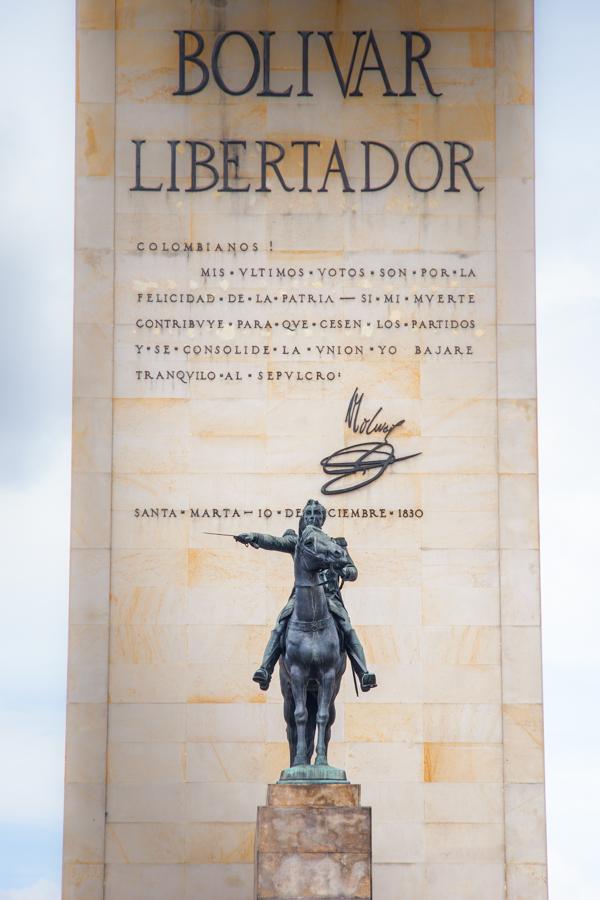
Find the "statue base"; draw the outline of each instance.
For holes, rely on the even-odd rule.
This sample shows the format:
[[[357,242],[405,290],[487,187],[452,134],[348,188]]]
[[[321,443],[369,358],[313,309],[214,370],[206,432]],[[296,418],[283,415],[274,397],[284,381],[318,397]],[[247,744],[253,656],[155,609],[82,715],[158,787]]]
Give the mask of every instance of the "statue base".
[[[303,765],[286,768],[282,771],[279,779],[278,784],[295,783],[347,784],[349,783],[345,771],[341,769],[327,765]]]
[[[258,808],[256,841],[255,900],[311,900],[316,897],[322,900],[366,900],[372,896],[371,858],[371,809],[360,806],[360,786],[347,783],[306,782],[281,782],[268,787],[267,806]]]

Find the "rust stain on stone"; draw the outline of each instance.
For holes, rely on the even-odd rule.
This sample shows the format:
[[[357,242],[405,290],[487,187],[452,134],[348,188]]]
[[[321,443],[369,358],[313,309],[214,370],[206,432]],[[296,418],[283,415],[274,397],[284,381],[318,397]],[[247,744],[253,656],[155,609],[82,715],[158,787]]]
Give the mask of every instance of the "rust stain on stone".
[[[425,783],[430,783],[435,781],[435,760],[434,762],[435,753],[434,746],[429,743],[424,743],[423,748],[423,775]]]
[[[494,64],[494,45],[493,34],[490,32],[477,32],[469,34],[470,54],[470,61],[472,66],[476,68],[491,68]]]
[[[233,696],[229,695],[191,695],[187,697],[186,702],[190,704],[230,704],[242,702],[247,703],[262,704],[266,703],[267,698],[264,694],[246,695],[242,698],[237,694]]]
[[[85,138],[85,146],[84,153],[87,160],[90,161],[91,157],[97,154],[98,148],[95,131],[93,126],[91,117],[86,117]]]

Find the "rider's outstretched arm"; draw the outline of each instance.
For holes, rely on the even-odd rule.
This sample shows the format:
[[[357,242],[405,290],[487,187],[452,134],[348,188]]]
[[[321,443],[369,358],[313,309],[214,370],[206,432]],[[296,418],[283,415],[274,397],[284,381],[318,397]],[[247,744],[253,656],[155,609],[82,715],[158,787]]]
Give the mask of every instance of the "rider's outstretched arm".
[[[295,550],[297,539],[297,533],[290,529],[284,533],[282,537],[259,533],[241,533],[235,537],[241,543],[255,547],[260,549],[271,550],[293,554]]]

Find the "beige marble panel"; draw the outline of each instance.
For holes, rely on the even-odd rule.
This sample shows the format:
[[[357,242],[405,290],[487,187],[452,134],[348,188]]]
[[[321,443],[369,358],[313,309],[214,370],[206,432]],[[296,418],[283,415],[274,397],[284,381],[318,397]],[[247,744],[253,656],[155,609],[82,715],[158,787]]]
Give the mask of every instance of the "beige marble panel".
[[[513,177],[498,177],[496,183],[496,202],[497,206],[496,229],[496,236],[498,251],[522,251],[533,250],[534,246],[533,232],[535,199],[533,178]]]
[[[74,395],[80,398],[107,398],[111,396],[112,388],[112,328],[109,324],[81,323],[75,326],[74,341]]]
[[[406,782],[420,782],[422,777],[422,749],[420,745],[408,743],[347,743],[347,767],[353,774],[353,781],[359,781],[359,773],[361,778],[365,778],[370,772],[370,781],[376,783],[387,782],[391,785]]]
[[[80,703],[70,702],[67,709],[67,737],[65,779],[67,783],[104,784],[106,772],[106,749],[105,745],[107,709],[105,703]]]
[[[255,823],[191,823],[186,830],[186,862],[194,864],[220,864],[253,863],[254,857]]]
[[[69,619],[72,624],[108,624],[109,562],[109,548],[72,548],[70,563],[70,586]]]
[[[504,837],[503,826],[496,824],[463,824],[445,823],[443,824],[425,824],[425,848],[428,861],[432,863],[469,863],[475,858],[481,863],[504,863]]]
[[[255,822],[257,806],[264,805],[266,797],[266,784],[236,782],[234,783],[192,783],[186,785],[186,814],[188,822]]]
[[[497,665],[500,660],[500,630],[497,628],[468,626],[463,628],[453,627],[428,627],[424,629],[423,640],[423,660],[426,665],[434,661],[454,665]]]
[[[487,436],[496,434],[496,404],[490,400],[468,399],[460,400],[447,398],[442,400],[423,400],[422,405],[422,433],[427,436]]]
[[[404,900],[404,898],[422,896],[424,881],[424,871],[422,866],[418,864],[390,864],[374,863],[373,868],[373,895],[384,897],[388,900]]]
[[[507,627],[502,628],[503,686],[503,698],[505,703],[540,703],[542,690],[541,673],[541,650],[539,638],[539,629],[535,627]]]
[[[63,900],[103,900],[104,890],[104,866],[100,865],[72,863],[64,865],[62,879]]]
[[[539,545],[539,528],[537,512],[538,506],[538,484],[536,475],[501,475],[499,479],[500,485],[500,512],[501,516],[500,531],[500,547],[508,549],[536,549]]]
[[[531,31],[533,28],[533,3],[528,0],[524,3],[523,0],[496,0],[496,31]]]
[[[74,472],[109,472],[111,465],[111,444],[110,435],[112,423],[112,407],[110,399],[89,399],[74,399],[73,406],[72,431],[72,466]]]
[[[541,704],[506,704],[503,709],[504,748],[505,756],[505,782],[540,783],[544,780],[543,731],[542,709]]]
[[[93,473],[73,473],[71,490],[72,544],[77,549],[85,549],[108,548],[110,540],[110,523],[108,517],[110,506],[110,478],[107,474]]]
[[[499,623],[498,580],[498,564],[496,550],[439,550],[423,550],[423,625],[494,625]]]
[[[484,897],[488,900],[503,900],[505,893],[504,868],[500,863],[469,863],[465,864],[455,863],[432,865],[427,865],[425,873],[425,887],[422,895],[425,900],[480,900]]]
[[[109,785],[107,791],[107,821],[123,823],[183,823],[187,821],[185,805],[185,785],[179,784],[153,784],[150,791],[146,784],[121,784]]]
[[[102,250],[111,247],[113,239],[114,219],[114,187],[112,178],[104,176],[77,177],[76,192],[75,213],[77,232],[76,245],[78,249]]]
[[[421,396],[423,400],[454,400],[467,398],[486,399],[494,399],[496,388],[496,367],[492,363],[464,362],[459,366],[451,361],[441,360],[435,364],[423,363],[421,374]]]
[[[501,783],[432,783],[424,785],[424,806],[425,821],[435,823],[503,823],[503,791]]]
[[[361,802],[363,806],[372,806],[374,819],[380,822],[408,822],[419,823],[423,821],[424,799],[424,786],[420,783],[404,783],[391,792],[385,782],[375,783],[363,781],[361,785]]]
[[[498,106],[496,112],[496,120],[497,174],[499,178],[514,177],[521,179],[533,177],[534,172],[533,141],[534,123],[532,106],[516,105]]]
[[[508,864],[507,869],[507,888],[509,900],[546,900],[548,893],[548,879],[546,866],[537,864]]]
[[[502,399],[515,399],[534,398],[536,391],[535,346],[535,332],[533,326],[519,325],[508,325],[498,328],[499,348],[498,373],[499,394]]]
[[[182,703],[186,701],[187,695],[185,680],[185,665],[181,663],[176,665],[158,664],[147,665],[143,664],[112,664],[110,668],[109,689],[110,703]]]
[[[267,711],[264,705],[252,704],[206,703],[208,704],[187,704],[186,709],[186,741],[220,741],[259,742],[267,739]],[[280,721],[277,715],[278,736],[280,732]]]
[[[77,170],[81,175],[96,176],[108,176],[113,174],[114,160],[114,106],[110,103],[80,103],[78,109],[76,139],[77,156],[76,160]]]
[[[347,740],[352,741],[400,742],[412,742],[422,739],[422,710],[420,706],[415,704],[390,704],[373,702],[368,704],[348,704],[345,710],[345,735]]]
[[[174,663],[187,657],[188,640],[185,627],[168,625],[152,625],[148,626],[134,625],[120,625],[111,627],[110,646],[110,663],[148,663]]]
[[[149,743],[184,742],[186,734],[186,708],[183,704],[153,703],[136,704],[112,703],[109,716],[109,738],[112,743]]]
[[[89,17],[97,21],[100,17],[105,27],[101,29],[83,29],[78,32],[77,43],[78,43],[77,98],[79,103],[114,103],[114,87],[115,83],[114,68],[114,34],[110,28],[107,9],[103,8],[101,13],[88,13]]]
[[[424,824],[408,823],[374,822],[372,829],[372,845],[373,863],[409,863],[422,862],[424,855]]]
[[[87,323],[110,324],[113,320],[113,251],[108,249],[100,249],[80,248],[75,251],[75,290],[77,298],[74,309],[74,322],[79,323]]]
[[[68,699],[71,703],[101,704],[106,702],[108,676],[107,639],[107,625],[70,625],[69,633]]]
[[[523,31],[499,31],[496,35],[496,96],[498,105],[513,104],[531,104],[533,96],[533,42],[531,33]],[[526,3],[524,7],[531,15],[531,6]]]
[[[185,869],[183,865],[174,864],[128,864],[114,863],[106,866],[105,883],[105,900],[122,900],[126,898],[130,900],[162,900],[166,897],[180,898],[185,896]]]
[[[537,472],[537,403],[533,400],[501,400],[498,405],[499,435],[499,471],[504,474],[520,474]]]
[[[431,663],[423,673],[423,698],[426,703],[494,703],[499,701],[501,690],[501,677],[500,666],[494,665],[445,665]]]
[[[546,860],[545,807],[544,788],[542,784],[508,784],[505,788],[506,822],[506,855],[508,864],[544,864]]]
[[[183,783],[185,779],[185,746],[179,743],[126,743],[109,743],[108,752],[107,777],[109,783],[114,784],[142,785]]]
[[[466,30],[494,30],[494,5],[492,0],[461,0],[461,2],[450,7],[444,0],[423,0],[420,4],[420,25],[424,28],[446,29],[454,30],[458,28]]]
[[[115,18],[114,14],[115,8],[114,3],[109,0],[79,0],[77,7],[77,27],[83,29],[113,29]]]
[[[65,786],[65,821],[63,859],[65,864],[103,864],[104,858],[105,784],[96,784],[73,783]]]
[[[106,860],[109,865],[113,863],[144,864],[168,864],[183,863],[185,859],[186,828],[181,824],[149,823],[109,823],[106,830]]]
[[[464,703],[460,704],[444,703],[426,703],[423,709],[424,725],[424,737],[426,741],[434,743],[500,743],[502,739],[502,727],[501,710],[499,704]]]
[[[501,747],[496,745],[478,745],[426,743],[423,746],[423,774],[425,782],[456,782],[460,783],[479,782],[502,782],[502,756]]]
[[[535,550],[506,549],[501,551],[500,564],[502,591],[502,621],[505,626],[532,626],[540,624],[539,571],[539,552]]]
[[[254,866],[247,863],[230,863],[218,865],[210,863],[190,865],[186,866],[186,876],[185,893],[181,896],[188,900],[196,900],[204,893],[208,896],[217,897],[223,900],[252,900],[254,884]]]
[[[186,782],[233,782],[238,778],[243,778],[244,782],[264,784],[272,780],[276,774],[289,765],[289,746],[281,740],[280,742],[260,743],[218,742],[213,743],[203,742],[186,744]]]
[[[520,325],[533,324],[535,320],[535,258],[532,250],[526,251],[519,249],[512,251],[503,251],[498,257],[497,284],[498,306],[498,323],[504,325]]]

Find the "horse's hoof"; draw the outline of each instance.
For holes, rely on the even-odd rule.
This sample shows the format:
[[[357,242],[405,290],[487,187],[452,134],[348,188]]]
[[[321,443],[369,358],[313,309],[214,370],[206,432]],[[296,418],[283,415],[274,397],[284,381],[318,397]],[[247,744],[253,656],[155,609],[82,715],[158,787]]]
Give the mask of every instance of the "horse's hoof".
[[[293,763],[293,767],[304,766],[308,765],[308,761],[306,757],[302,758],[296,758]]]
[[[318,766],[328,766],[327,758],[325,757],[317,757],[315,761],[315,765]]]

